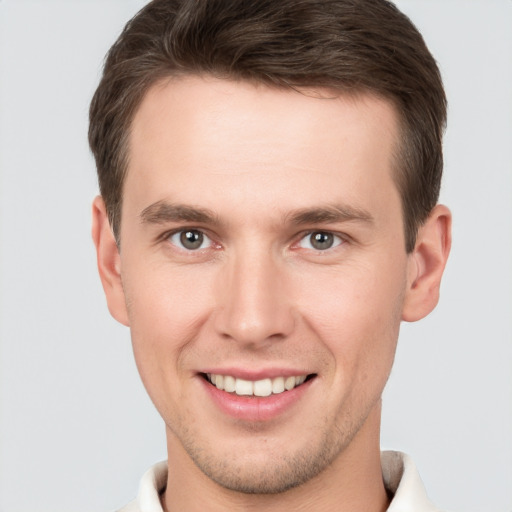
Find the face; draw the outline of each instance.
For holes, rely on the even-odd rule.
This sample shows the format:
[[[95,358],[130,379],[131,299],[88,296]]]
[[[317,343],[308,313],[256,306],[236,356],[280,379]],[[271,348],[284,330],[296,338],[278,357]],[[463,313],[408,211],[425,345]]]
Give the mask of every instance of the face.
[[[378,436],[380,397],[392,365],[408,280],[410,260],[405,251],[400,199],[392,178],[397,119],[389,103],[369,95],[349,97],[305,89],[300,92],[208,78],[191,77],[159,83],[148,92],[134,119],[130,142],[130,162],[124,189],[118,269],[126,304],[111,307],[114,316],[130,326],[136,361],[145,386],[167,426],[169,449],[224,487],[247,492],[279,492],[309,480]]]

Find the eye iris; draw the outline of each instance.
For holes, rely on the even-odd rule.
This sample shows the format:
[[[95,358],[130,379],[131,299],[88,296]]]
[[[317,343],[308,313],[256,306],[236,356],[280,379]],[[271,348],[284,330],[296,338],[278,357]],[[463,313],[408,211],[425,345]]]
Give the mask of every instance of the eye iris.
[[[324,250],[331,248],[334,242],[334,238],[332,234],[323,232],[316,232],[318,233],[313,233],[310,237],[311,244],[315,249]]]
[[[199,231],[191,230],[189,231],[183,231],[180,235],[180,241],[183,246],[184,247],[192,250],[197,249],[202,246],[204,235]]]

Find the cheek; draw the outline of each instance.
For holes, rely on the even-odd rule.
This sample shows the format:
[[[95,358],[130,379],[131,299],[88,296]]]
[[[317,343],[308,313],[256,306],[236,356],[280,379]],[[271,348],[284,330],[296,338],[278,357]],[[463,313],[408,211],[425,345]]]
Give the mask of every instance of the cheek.
[[[406,280],[404,267],[394,263],[381,261],[382,265],[348,265],[329,270],[322,275],[316,274],[309,283],[306,276],[302,278],[300,307],[302,315],[317,333],[319,337],[334,356],[337,365],[341,365],[346,369],[352,366],[355,370],[364,365],[369,372],[370,367],[381,368],[384,372],[391,366],[398,336]]]
[[[124,284],[125,295],[130,323],[130,328],[134,357],[142,382],[149,396],[162,417],[172,421],[174,426],[179,425],[183,412],[184,404],[188,403],[185,384],[189,379],[184,362],[196,339],[206,316],[207,305],[204,281],[201,287],[179,272],[172,273],[165,269],[150,269],[139,266],[134,273],[126,273]]]
[[[161,383],[170,381],[181,375],[183,355],[193,343],[207,318],[211,300],[211,292],[208,279],[197,271],[193,274],[163,265],[146,265],[125,266],[126,271],[123,277],[123,286],[126,300],[135,359],[143,381],[149,392],[151,387],[158,389],[167,387]],[[130,268],[136,268],[137,272],[130,272]]]
[[[190,329],[201,322],[210,304],[211,286],[211,275],[197,266],[192,272],[186,267],[179,267],[164,263],[153,264],[149,261],[141,264],[134,262],[123,275],[123,282],[131,329],[139,334],[154,332],[155,336],[163,335],[169,340],[182,338],[181,331]],[[136,269],[132,273],[131,268]]]

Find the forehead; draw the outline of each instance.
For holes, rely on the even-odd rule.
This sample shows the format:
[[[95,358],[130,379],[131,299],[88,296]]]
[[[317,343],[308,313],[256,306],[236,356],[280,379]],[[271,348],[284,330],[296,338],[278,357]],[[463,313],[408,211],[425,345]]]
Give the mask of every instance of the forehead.
[[[156,130],[160,132],[164,123],[169,136],[174,135],[178,142],[181,135],[189,131],[194,133],[198,139],[205,136],[209,138],[222,122],[222,130],[237,129],[251,130],[253,135],[262,128],[261,135],[267,135],[271,129],[283,136],[281,142],[294,142],[301,136],[313,137],[316,128],[320,128],[322,137],[326,144],[333,140],[339,141],[339,128],[343,128],[343,135],[353,135],[359,129],[359,136],[377,137],[385,143],[389,137],[381,137],[386,133],[397,134],[397,116],[391,101],[371,93],[359,92],[351,94],[330,89],[305,87],[300,89],[268,86],[260,83],[219,79],[206,75],[188,75],[180,77],[163,79],[149,88],[138,109],[132,124],[131,141],[136,143],[140,136]],[[360,122],[364,118],[366,133],[360,131]],[[305,124],[309,125],[309,133],[302,130]],[[145,138],[144,146],[150,142]]]
[[[145,96],[134,118],[130,136],[128,173],[124,191],[143,202],[138,192],[144,192],[154,200],[173,200],[178,193],[182,201],[192,202],[201,194],[201,200],[212,203],[219,191],[226,195],[226,187],[234,190],[231,199],[242,203],[249,197],[254,197],[259,186],[267,189],[261,201],[278,201],[285,208],[284,194],[305,201],[313,192],[327,194],[338,188],[341,196],[347,193],[371,200],[369,191],[385,184],[394,187],[391,176],[398,130],[396,114],[390,102],[369,94],[346,95],[327,90],[303,89],[299,91],[272,87],[240,81],[221,80],[210,77],[192,76],[162,81],[153,86]]]

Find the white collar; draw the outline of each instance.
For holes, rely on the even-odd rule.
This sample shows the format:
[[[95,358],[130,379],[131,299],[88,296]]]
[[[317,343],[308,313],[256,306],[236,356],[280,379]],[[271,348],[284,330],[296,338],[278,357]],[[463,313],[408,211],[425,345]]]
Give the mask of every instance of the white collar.
[[[393,497],[387,512],[440,512],[440,510],[431,503],[427,496],[424,485],[413,461],[407,454],[395,451],[383,451],[381,454],[381,462],[383,478],[385,486],[388,491]]]

